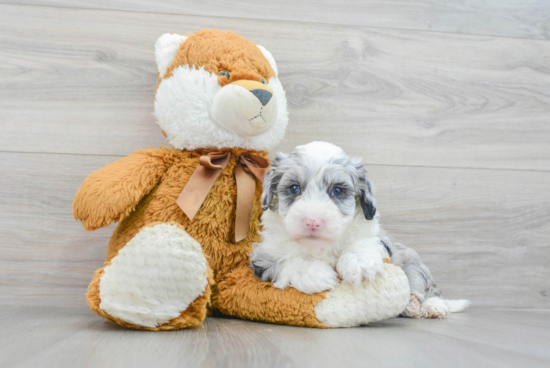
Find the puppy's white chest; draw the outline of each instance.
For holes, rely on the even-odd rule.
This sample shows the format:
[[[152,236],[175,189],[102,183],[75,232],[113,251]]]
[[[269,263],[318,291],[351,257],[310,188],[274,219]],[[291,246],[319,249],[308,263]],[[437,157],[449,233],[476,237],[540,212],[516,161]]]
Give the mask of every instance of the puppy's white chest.
[[[305,249],[302,254],[302,258],[309,261],[321,261],[329,265],[334,268],[336,265],[338,257],[334,255],[334,251],[329,248],[323,248],[321,249]]]

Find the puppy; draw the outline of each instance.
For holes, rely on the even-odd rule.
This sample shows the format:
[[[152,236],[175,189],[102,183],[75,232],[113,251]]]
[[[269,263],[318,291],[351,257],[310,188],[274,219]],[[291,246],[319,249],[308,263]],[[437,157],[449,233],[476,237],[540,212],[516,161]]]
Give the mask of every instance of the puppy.
[[[415,251],[400,244],[392,244],[380,226],[373,186],[367,175],[361,159],[348,157],[341,148],[327,142],[314,142],[296,148],[290,155],[280,154],[273,160],[271,171],[264,178],[262,230],[262,243],[256,244],[250,256],[250,264],[257,278],[273,283],[275,287],[283,289],[290,286],[304,293],[311,294],[333,289],[340,280],[358,285],[365,279],[372,283],[378,274],[384,272],[383,259],[389,258],[403,269],[409,280],[411,291],[410,303],[401,315],[406,317],[445,318],[448,313],[461,311],[470,304],[467,300],[443,300],[428,270]]]

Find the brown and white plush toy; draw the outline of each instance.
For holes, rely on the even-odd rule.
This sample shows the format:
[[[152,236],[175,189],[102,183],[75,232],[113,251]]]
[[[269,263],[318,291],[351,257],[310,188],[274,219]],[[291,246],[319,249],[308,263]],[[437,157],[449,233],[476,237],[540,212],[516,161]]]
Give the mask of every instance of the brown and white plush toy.
[[[199,326],[211,310],[252,320],[301,326],[320,327],[354,326],[395,316],[405,308],[409,299],[409,288],[406,276],[398,267],[386,264],[386,272],[374,284],[365,283],[359,287],[342,284],[330,292],[308,295],[291,288],[281,290],[255,278],[249,266],[249,254],[252,244],[260,241],[261,180],[268,166],[267,155],[283,138],[288,120],[286,101],[274,58],[266,49],[230,32],[205,30],[186,36],[168,33],[159,38],[154,48],[159,76],[154,111],[157,122],[173,148],[140,150],[93,173],[85,180],[74,199],[73,214],[90,231],[119,221],[110,241],[105,266],[96,271],[87,294],[88,305],[96,313],[113,322],[126,327],[150,330],[169,330]]]

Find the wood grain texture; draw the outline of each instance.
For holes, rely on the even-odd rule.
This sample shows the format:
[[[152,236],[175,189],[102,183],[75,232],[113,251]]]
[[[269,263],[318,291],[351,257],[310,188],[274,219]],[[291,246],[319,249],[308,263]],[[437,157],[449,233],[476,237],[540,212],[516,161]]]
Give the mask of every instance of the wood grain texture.
[[[542,39],[550,39],[550,2],[538,0],[457,0],[452,1],[440,0],[348,0],[344,1],[332,0],[307,1],[301,0],[285,0],[274,2],[256,2],[247,0],[217,1],[211,0],[191,1],[166,0],[162,1],[146,0],[129,1],[125,0],[97,0],[93,2],[82,0],[1,0],[2,3],[43,5],[47,6],[87,8],[144,12],[252,19],[279,20],[402,29],[488,35]]]
[[[207,27],[233,30],[271,49],[278,61],[280,76],[288,94],[291,122],[282,149],[289,150],[296,145],[314,140],[329,140],[344,147],[350,154],[362,154],[370,164],[460,167],[536,170],[550,170],[550,41],[529,40],[291,22],[25,6],[0,5],[0,124],[4,133],[0,137],[2,151],[125,155],[132,150],[165,143],[151,116],[156,76],[152,47],[157,37],[166,32],[188,33]]]
[[[172,367],[263,367],[267,368],[296,367],[363,367],[367,366],[386,367],[547,367],[550,363],[550,354],[548,348],[550,311],[504,310],[489,310],[473,309],[461,314],[454,314],[445,320],[431,320],[391,319],[364,327],[349,329],[322,330],[264,324],[234,319],[208,318],[202,329],[151,333],[123,329],[102,319],[83,308],[8,308],[0,308],[0,318],[4,333],[0,335],[0,367],[81,367],[131,366],[136,368],[153,366]]]
[[[470,298],[477,306],[529,308],[549,308],[550,252],[550,197],[546,189],[550,186],[550,172],[518,172],[506,170],[480,170],[445,168],[400,167],[373,165],[368,167],[370,177],[377,188],[377,197],[384,227],[392,238],[416,249],[430,269],[446,298]],[[0,181],[0,251],[2,255],[0,266],[0,305],[58,305],[79,306],[84,304],[84,293],[94,270],[102,266],[112,227],[88,233],[72,218],[71,204],[73,195],[87,175],[119,157],[112,156],[16,153],[0,153]]]
[[[295,145],[323,139],[340,145],[350,154],[364,156],[376,188],[384,225],[393,238],[418,250],[447,298],[472,298],[474,305],[490,307],[549,308],[550,249],[550,45],[548,41],[270,20],[251,14],[257,5],[249,4],[247,19],[220,17],[218,12],[202,16],[82,9],[82,1],[49,2],[53,7],[0,5],[0,237],[0,305],[83,306],[85,289],[95,269],[101,267],[113,227],[86,233],[71,215],[72,196],[87,175],[135,149],[166,144],[151,115],[156,77],[152,46],[159,35],[168,32],[188,33],[207,27],[230,29],[269,48],[276,57],[289,102],[291,123],[281,149],[289,152]],[[513,26],[499,19],[501,6],[516,9],[511,1],[494,4],[462,1],[446,7],[464,7],[466,13],[493,9],[501,28],[515,33]],[[520,37],[533,37],[545,27],[545,5],[538,2],[540,10]],[[136,11],[153,4],[144,0],[132,4],[119,1],[109,3],[113,8]],[[346,11],[362,4],[347,0],[334,18],[343,18]],[[212,2],[197,3],[197,13],[213,8]],[[426,3],[416,0],[401,8],[409,15],[413,6]],[[515,12],[517,25],[529,14]],[[172,7],[173,2],[163,1],[158,7]],[[290,362],[277,357],[280,367]],[[285,18],[274,10],[273,19]],[[93,6],[108,7],[105,1]],[[326,22],[304,18],[305,22]],[[347,24],[355,24],[352,16]]]

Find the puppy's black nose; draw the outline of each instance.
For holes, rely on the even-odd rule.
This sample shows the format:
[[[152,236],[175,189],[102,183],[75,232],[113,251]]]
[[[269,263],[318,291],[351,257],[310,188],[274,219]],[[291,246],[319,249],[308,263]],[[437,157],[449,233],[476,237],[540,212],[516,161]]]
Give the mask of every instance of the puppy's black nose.
[[[255,89],[250,91],[253,95],[255,95],[262,104],[264,106],[269,102],[273,95],[272,94],[272,93],[266,90],[260,89]]]

